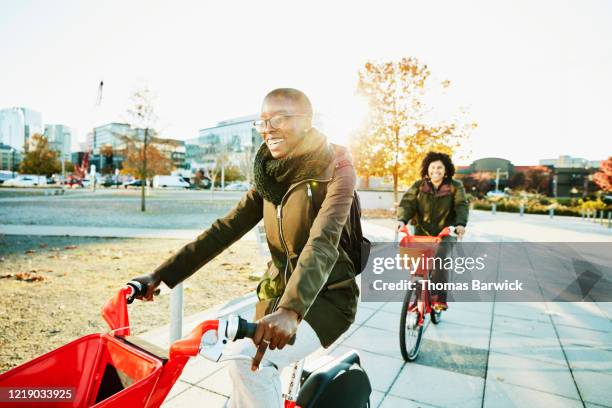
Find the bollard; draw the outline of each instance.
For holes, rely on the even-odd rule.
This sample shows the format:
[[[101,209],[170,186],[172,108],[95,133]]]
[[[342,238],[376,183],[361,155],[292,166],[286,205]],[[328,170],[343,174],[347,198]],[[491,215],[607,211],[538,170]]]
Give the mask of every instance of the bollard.
[[[604,225],[604,211],[602,210],[600,210],[600,224],[603,225]]]
[[[170,320],[170,344],[183,337],[182,336],[183,306],[183,283],[180,283],[173,288],[171,294],[171,298],[170,311],[171,315]]]
[[[519,211],[521,217],[523,217],[525,208],[524,204],[520,204]]]
[[[581,220],[584,221],[585,216],[585,212],[583,207],[581,210]]]
[[[549,208],[549,217],[552,219],[554,216],[554,208],[550,207],[552,208]]]
[[[496,213],[496,203],[493,203],[491,208],[492,214],[493,215],[497,214]]]
[[[612,228],[612,211],[608,211],[608,228]]]

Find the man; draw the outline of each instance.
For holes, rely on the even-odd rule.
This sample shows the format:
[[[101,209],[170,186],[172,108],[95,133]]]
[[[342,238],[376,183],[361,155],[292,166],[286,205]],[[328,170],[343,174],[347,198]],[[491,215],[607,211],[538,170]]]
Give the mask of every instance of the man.
[[[260,119],[253,124],[264,140],[256,155],[254,165],[254,186],[226,216],[218,220],[194,241],[188,244],[151,274],[135,278],[149,287],[145,299],[152,300],[152,292],[162,281],[172,287],[184,280],[249,231],[263,218],[272,261],[257,288],[258,301],[255,318],[259,323],[253,341],[245,340],[233,344],[226,354],[246,354],[254,357],[252,361],[233,360],[229,367],[233,386],[230,407],[282,407],[279,369],[305,357],[321,346],[328,347],[354,322],[358,293],[354,267],[348,254],[339,244],[342,229],[350,229],[347,220],[353,199],[356,176],[347,149],[327,143],[325,136],[312,127],[312,106],[306,95],[295,89],[283,88],[272,91],[264,98]]]

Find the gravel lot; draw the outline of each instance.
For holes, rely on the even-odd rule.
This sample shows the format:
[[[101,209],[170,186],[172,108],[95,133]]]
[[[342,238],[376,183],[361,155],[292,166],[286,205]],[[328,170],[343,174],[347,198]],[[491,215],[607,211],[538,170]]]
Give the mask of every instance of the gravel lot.
[[[0,279],[0,373],[86,334],[106,331],[107,327],[100,314],[101,306],[129,279],[152,270],[187,242],[182,240],[142,239],[116,239],[60,237],[0,236],[0,276],[9,276]],[[257,281],[249,277],[252,271],[263,271],[266,260],[259,256],[255,242],[239,241],[185,282],[185,314],[189,315],[245,294],[255,289]],[[155,302],[135,302],[130,308],[130,316],[135,335],[169,322],[169,291],[163,291]],[[35,281],[17,280],[20,273],[22,278],[29,278]]]

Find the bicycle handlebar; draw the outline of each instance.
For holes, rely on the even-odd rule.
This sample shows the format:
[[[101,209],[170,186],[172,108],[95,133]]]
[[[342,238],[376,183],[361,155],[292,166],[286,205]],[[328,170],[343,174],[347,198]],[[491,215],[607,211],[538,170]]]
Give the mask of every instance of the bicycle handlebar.
[[[233,340],[237,340],[245,338],[253,338],[255,334],[257,327],[257,323],[249,322],[245,319],[238,317],[238,328],[234,337]]]
[[[130,291],[126,297],[127,303],[130,304],[138,297],[145,297],[147,290],[146,286],[139,282],[134,280],[130,280],[126,285],[130,288]],[[160,293],[160,289],[155,289],[152,295],[156,296]]]

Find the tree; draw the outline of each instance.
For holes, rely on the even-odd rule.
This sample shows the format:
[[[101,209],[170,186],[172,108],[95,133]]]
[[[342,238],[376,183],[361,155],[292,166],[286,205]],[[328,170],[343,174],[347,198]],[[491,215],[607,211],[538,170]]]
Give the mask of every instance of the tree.
[[[246,147],[241,156],[243,156],[239,160],[239,168],[241,175],[240,177],[244,176],[247,182],[251,183],[253,178],[253,163],[255,155],[255,147],[250,146],[246,146]],[[226,181],[230,181],[227,178],[227,168],[225,176]]]
[[[114,151],[112,145],[105,145],[100,148],[100,153],[103,158],[103,165],[100,173],[107,174],[112,174],[114,169],[113,166],[113,161]]]
[[[64,168],[66,172],[71,173],[75,171],[75,167],[73,163],[71,161],[67,160],[65,160],[64,163]]]
[[[483,197],[491,188],[493,180],[491,174],[487,172],[476,172],[462,178],[461,181],[463,182],[466,192],[473,194],[479,197]]]
[[[153,167],[149,161],[155,162],[161,158],[161,154],[157,157],[148,158],[149,153],[153,154],[160,152],[156,149],[154,150],[149,148],[150,137],[155,133],[154,129],[154,125],[157,120],[154,107],[154,96],[151,90],[146,86],[135,91],[131,98],[131,104],[128,110],[128,114],[132,128],[135,132],[130,135],[123,135],[127,145],[127,157],[131,157],[134,168],[139,170],[138,173],[142,181],[141,186],[141,212],[146,210],[145,197],[146,179],[152,174],[148,167]],[[134,149],[140,149],[140,154],[136,153]]]
[[[366,124],[352,145],[352,153],[356,160],[356,171],[364,177],[393,175],[394,201],[398,202],[398,182],[409,183],[419,178],[420,163],[428,151],[434,150],[451,154],[476,126],[475,123],[464,124],[457,118],[453,118],[449,121],[434,120],[433,109],[426,105],[426,95],[434,90],[430,82],[430,72],[426,65],[411,57],[395,62],[385,62],[381,63],[367,62],[359,72],[357,90],[369,100],[369,116]],[[443,81],[440,86],[445,89],[450,86],[450,81]]]
[[[535,166],[525,171],[525,189],[533,191],[537,193],[548,193],[549,191],[551,175],[550,169],[544,166]]]
[[[20,164],[20,173],[34,174],[50,176],[55,173],[61,172],[61,164],[58,152],[50,149],[47,138],[40,134],[33,134],[30,141],[30,148],[27,144],[24,148],[25,152]]]
[[[171,160],[164,156],[153,144],[148,144],[146,150],[147,163],[145,175],[143,179],[143,173],[144,151],[140,142],[140,144],[130,141],[127,145],[125,153],[125,159],[123,163],[122,174],[138,174],[141,180],[149,179],[157,175],[169,175],[173,169]]]
[[[601,170],[593,175],[593,179],[598,186],[603,190],[607,192],[612,191],[612,156],[607,159],[601,162]]]
[[[240,167],[241,166],[231,165],[226,165],[224,172],[224,181],[226,184],[232,182],[242,180],[246,179],[245,178]]]
[[[520,171],[513,174],[508,181],[508,186],[513,189],[521,189],[525,188],[526,182],[526,177],[524,172]]]

